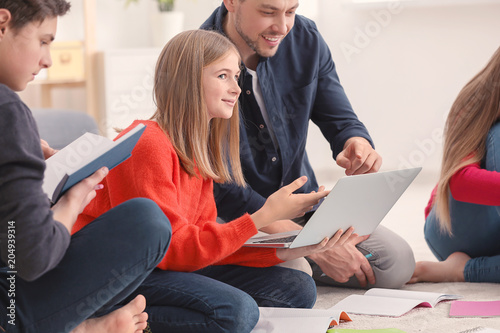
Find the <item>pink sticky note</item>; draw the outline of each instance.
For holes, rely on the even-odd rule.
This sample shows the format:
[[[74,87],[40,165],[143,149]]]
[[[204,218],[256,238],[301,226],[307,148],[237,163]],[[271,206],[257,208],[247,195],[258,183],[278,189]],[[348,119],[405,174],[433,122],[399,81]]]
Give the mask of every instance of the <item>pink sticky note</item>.
[[[500,301],[452,301],[450,309],[450,317],[485,317],[500,316]]]

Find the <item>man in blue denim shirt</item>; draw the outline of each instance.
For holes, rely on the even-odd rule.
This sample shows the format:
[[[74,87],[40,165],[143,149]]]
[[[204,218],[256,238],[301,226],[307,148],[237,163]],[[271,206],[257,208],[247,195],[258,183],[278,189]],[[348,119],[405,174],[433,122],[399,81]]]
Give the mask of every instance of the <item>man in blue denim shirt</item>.
[[[241,77],[242,92],[240,96],[241,128],[240,144],[242,167],[249,187],[243,188],[230,184],[216,184],[214,189],[219,215],[223,220],[232,220],[246,212],[253,213],[261,207],[269,195],[305,174],[309,180],[299,191],[303,192],[318,191],[318,185],[305,150],[309,123],[310,119],[318,126],[329,143],[338,165],[346,169],[346,175],[352,175],[378,171],[383,160],[374,149],[369,133],[354,112],[339,81],[329,48],[318,31],[314,22],[295,13],[299,4],[298,0],[225,0],[200,28],[219,31],[230,38],[240,51],[244,66]],[[353,237],[346,243],[322,254],[308,257],[312,265],[315,279],[328,284],[346,283],[352,286],[373,286],[398,288],[410,279],[415,265],[412,251],[406,242],[386,228],[381,226],[369,237]],[[272,233],[298,229],[299,225],[291,221],[279,221],[261,231]]]

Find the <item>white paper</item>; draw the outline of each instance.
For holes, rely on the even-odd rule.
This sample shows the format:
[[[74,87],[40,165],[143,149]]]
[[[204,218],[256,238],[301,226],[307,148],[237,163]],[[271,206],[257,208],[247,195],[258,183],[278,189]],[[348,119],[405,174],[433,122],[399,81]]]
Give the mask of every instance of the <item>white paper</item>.
[[[385,297],[356,295],[350,295],[335,305],[332,309],[343,309],[346,313],[384,316],[393,316],[397,317],[402,315],[422,303],[422,300],[395,298],[389,299]]]
[[[252,333],[325,333],[329,326],[333,319],[338,323],[341,315],[343,311],[335,309],[306,309],[284,308],[259,307],[260,315],[259,321],[251,332]]]
[[[392,289],[372,288],[367,291],[364,295],[377,296],[396,298],[402,298],[420,300],[428,303],[433,307],[442,300],[452,300],[462,298],[461,296],[431,292],[415,291],[406,290]]]

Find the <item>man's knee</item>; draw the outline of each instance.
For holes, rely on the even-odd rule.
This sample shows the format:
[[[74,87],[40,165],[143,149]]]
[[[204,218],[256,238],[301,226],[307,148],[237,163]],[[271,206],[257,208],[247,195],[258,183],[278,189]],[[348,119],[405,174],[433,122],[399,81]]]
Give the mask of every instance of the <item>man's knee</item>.
[[[385,228],[380,244],[375,251],[370,251],[376,258],[372,267],[375,275],[377,287],[388,288],[401,288],[411,277],[415,268],[415,261],[413,251],[407,242],[398,235]]]
[[[303,258],[299,258],[292,260],[287,261],[277,265],[278,266],[282,267],[289,268],[301,271],[309,275],[310,276],[312,276],[312,270],[311,266],[306,259],[302,257]]]

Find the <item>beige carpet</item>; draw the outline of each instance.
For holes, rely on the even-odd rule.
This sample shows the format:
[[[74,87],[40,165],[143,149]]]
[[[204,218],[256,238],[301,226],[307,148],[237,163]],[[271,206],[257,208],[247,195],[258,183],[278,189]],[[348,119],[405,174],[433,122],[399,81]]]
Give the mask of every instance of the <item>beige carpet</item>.
[[[434,308],[416,308],[398,318],[390,317],[359,315],[350,315],[353,321],[343,323],[337,328],[356,329],[368,329],[397,328],[409,333],[420,332],[438,333],[443,332],[456,333],[481,326],[491,328],[500,329],[500,317],[486,318],[449,318],[450,301],[438,303]],[[425,174],[421,174],[385,218],[382,224],[391,229],[406,239],[414,250],[416,260],[436,260],[426,245],[423,234],[424,215],[423,211],[434,184],[434,177]],[[462,295],[464,301],[479,301],[500,300],[500,284],[460,283],[420,283],[412,285],[406,285],[403,289],[407,290],[426,291]],[[327,309],[351,294],[363,294],[364,290],[328,287],[318,287],[318,298],[315,308],[322,309]]]
[[[356,329],[370,329],[397,328],[409,333],[418,332],[427,332],[431,333],[448,332],[452,333],[464,331],[479,326],[500,329],[500,317],[488,318],[449,318],[449,311],[451,302],[447,301],[439,302],[434,308],[417,307],[400,317],[383,317],[379,316],[357,315],[351,314],[350,316],[353,321],[343,323],[337,328]],[[419,283],[421,284],[407,285],[402,289],[408,290],[412,290],[436,292],[450,294],[458,294],[465,297],[460,300],[475,301],[500,300],[500,285],[496,284],[462,283]],[[350,289],[327,287],[318,287],[319,295],[315,308],[326,309],[332,306],[349,295],[354,294],[364,294],[363,290]]]

